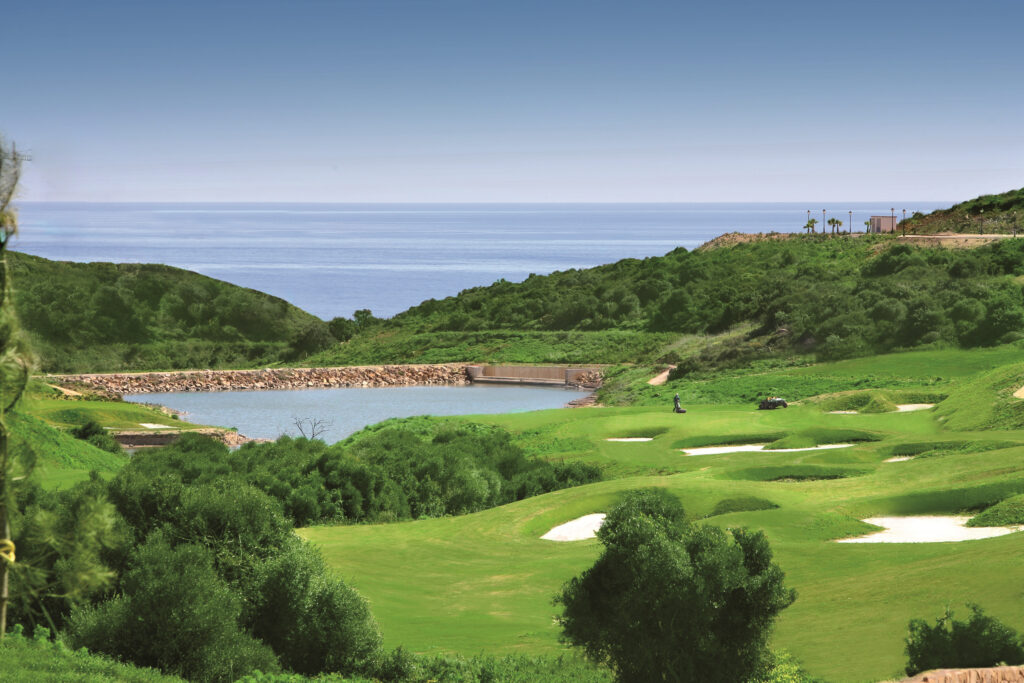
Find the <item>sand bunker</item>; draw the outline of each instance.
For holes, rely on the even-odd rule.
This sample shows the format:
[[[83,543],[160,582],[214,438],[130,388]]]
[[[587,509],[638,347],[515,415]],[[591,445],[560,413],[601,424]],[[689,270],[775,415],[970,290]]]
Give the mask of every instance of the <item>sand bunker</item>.
[[[743,452],[783,453],[834,449],[850,447],[854,444],[828,444],[812,447],[785,449],[766,449],[764,444],[749,444],[745,445],[735,445],[681,449],[684,454],[688,456],[708,455]]]
[[[910,412],[929,409],[933,407],[936,404],[924,403],[918,404],[897,404],[897,412]]]
[[[883,517],[864,519],[867,523],[883,527],[883,531],[871,533],[863,536],[836,540],[840,543],[905,543],[956,542],[1000,536],[1023,530],[1023,526],[1003,527],[983,527],[971,528],[963,526],[972,517],[966,516],[908,516],[906,517]]]
[[[174,427],[166,425],[154,423],[139,423],[142,427],[150,429],[174,429]]]
[[[858,411],[854,410],[836,410],[832,411],[829,411],[829,414],[858,414]]]
[[[887,459],[882,462],[886,463],[903,462],[913,460],[915,456],[895,456]]]
[[[603,523],[606,516],[603,512],[586,515],[553,528],[541,537],[545,540],[558,541],[574,541],[583,540],[595,537],[597,531]]]
[[[1013,394],[1014,397],[1024,399],[1024,387],[1023,387],[1019,389]]]
[[[607,438],[606,441],[613,442],[648,442],[653,440],[653,437],[623,437],[621,438]]]

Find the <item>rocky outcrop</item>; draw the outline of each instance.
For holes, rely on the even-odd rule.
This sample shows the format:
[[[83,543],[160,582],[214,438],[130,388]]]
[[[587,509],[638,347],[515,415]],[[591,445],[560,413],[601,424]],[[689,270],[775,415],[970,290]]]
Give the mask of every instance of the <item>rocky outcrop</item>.
[[[121,395],[160,392],[193,392],[356,387],[374,387],[428,385],[461,385],[470,383],[464,365],[458,364],[439,365],[411,365],[355,366],[324,368],[280,368],[256,370],[213,370],[137,373],[58,375],[47,376],[45,381],[62,386],[87,386],[105,393]]]

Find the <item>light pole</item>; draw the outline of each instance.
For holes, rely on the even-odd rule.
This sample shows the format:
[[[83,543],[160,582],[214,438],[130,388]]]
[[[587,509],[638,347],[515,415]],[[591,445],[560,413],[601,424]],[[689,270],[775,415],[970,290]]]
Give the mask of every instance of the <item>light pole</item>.
[[[901,223],[902,227],[902,233],[904,237],[906,234],[906,227],[905,223],[906,219],[906,209],[902,209],[903,218]]]
[[[848,233],[852,235],[852,225],[853,227],[852,218],[852,210],[851,210],[847,213],[849,213],[849,224]]]
[[[895,211],[894,207],[892,208],[891,209],[891,234],[894,234],[895,230]]]
[[[822,212],[823,218],[822,217],[823,235],[824,233],[825,227],[826,214],[826,210],[822,208]]]
[[[806,227],[811,227],[810,224],[810,217],[811,211],[809,210],[807,210],[807,222]],[[812,228],[811,228],[812,230],[814,229]]]

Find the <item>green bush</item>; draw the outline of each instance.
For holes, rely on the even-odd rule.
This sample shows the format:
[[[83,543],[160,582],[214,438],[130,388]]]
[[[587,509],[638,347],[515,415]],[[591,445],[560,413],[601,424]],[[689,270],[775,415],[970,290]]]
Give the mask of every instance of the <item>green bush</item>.
[[[949,609],[931,626],[923,619],[910,620],[905,652],[909,658],[905,673],[911,676],[926,670],[944,668],[978,668],[995,666],[1001,663],[1013,665],[1024,664],[1024,651],[1016,631],[984,613],[978,605],[970,604],[971,617],[966,621],[956,621]]]
[[[255,636],[272,647],[283,665],[289,669],[304,674],[327,672],[349,673],[364,670],[369,666],[380,646],[381,636],[366,601],[353,589],[329,574],[318,551],[308,545],[292,542],[288,549],[260,566],[254,579],[253,602],[246,620]]]
[[[663,672],[672,671],[677,679],[727,683],[748,680],[770,669],[767,640],[774,617],[795,600],[795,593],[783,587],[783,573],[774,562],[764,534],[735,528],[728,533],[716,527],[689,524],[677,499],[657,491],[633,492],[611,510],[597,535],[605,549],[592,568],[567,583],[555,600],[564,607],[560,621],[566,641],[583,648],[588,658],[611,667],[621,682],[661,681]]]
[[[118,454],[123,453],[123,449],[120,444],[111,436],[107,430],[98,423],[94,421],[89,421],[71,430],[71,434],[76,438],[87,442],[99,449],[112,453]]]
[[[160,534],[150,538],[132,557],[132,567],[123,577],[119,595],[94,607],[81,608],[72,613],[67,636],[75,647],[82,647],[196,681],[232,681],[255,670],[276,671],[278,667],[272,650],[243,631],[238,624],[241,608],[238,599],[215,571],[211,552],[199,545],[180,545],[174,549]]]

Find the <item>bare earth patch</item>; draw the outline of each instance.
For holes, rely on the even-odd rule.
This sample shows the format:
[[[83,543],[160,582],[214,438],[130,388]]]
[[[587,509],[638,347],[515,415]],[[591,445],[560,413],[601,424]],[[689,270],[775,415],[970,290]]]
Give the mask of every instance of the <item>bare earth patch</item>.
[[[910,412],[929,409],[933,407],[936,404],[923,403],[918,404],[897,404],[897,412]]]
[[[1022,387],[1016,391],[1013,395],[1014,397],[1024,399],[1024,387]]]
[[[1001,536],[1023,530],[1023,526],[999,527],[968,527],[964,526],[971,516],[906,516],[904,517],[885,517],[869,518],[862,521],[873,525],[884,527],[884,530],[853,538],[837,539],[837,543],[907,543],[956,542]]]
[[[540,538],[541,539],[562,542],[583,540],[594,538],[597,531],[603,523],[606,516],[605,513],[593,513],[554,527]]]
[[[766,449],[764,444],[749,444],[745,445],[732,445],[683,449],[679,449],[687,456],[709,455],[742,452],[783,453],[834,449],[850,447],[854,444],[828,444],[812,447],[785,449]]]
[[[648,442],[653,440],[653,437],[623,437],[621,438],[607,438],[606,441],[613,442]]]
[[[671,370],[675,368],[674,364],[664,371],[649,380],[648,379],[648,384],[654,386],[659,386],[665,384],[667,381]]]

